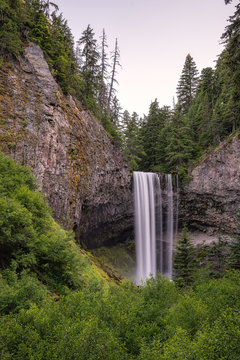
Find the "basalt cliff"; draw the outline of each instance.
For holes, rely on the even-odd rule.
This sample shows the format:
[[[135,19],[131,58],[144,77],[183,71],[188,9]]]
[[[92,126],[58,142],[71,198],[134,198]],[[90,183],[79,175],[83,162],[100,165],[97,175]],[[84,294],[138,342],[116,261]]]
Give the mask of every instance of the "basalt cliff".
[[[0,67],[0,150],[18,162],[31,168],[53,212],[55,219],[67,229],[74,229],[77,238],[81,244],[90,247],[95,247],[104,243],[124,240],[132,229],[133,219],[130,171],[126,163],[98,120],[88,111],[83,109],[81,105],[71,96],[64,96],[51,74],[40,47],[30,43],[23,56],[3,62]]]
[[[78,242],[90,248],[97,247],[103,244],[113,244],[118,241],[124,241],[133,231],[133,197],[131,189],[131,179],[129,169],[121,154],[96,118],[71,96],[64,96],[51,74],[40,47],[32,43],[25,49],[24,55],[18,58],[5,60],[0,67],[0,150],[18,162],[31,168],[53,212],[55,219],[67,229],[74,229]],[[236,134],[223,142],[217,149],[201,160],[191,172],[188,184],[181,188],[179,208],[179,224],[187,223],[190,229],[203,231],[209,234],[231,234],[239,232],[237,217],[240,205],[240,136]]]
[[[199,164],[191,171],[189,183],[183,189],[181,194],[180,211],[180,218],[181,222],[186,222],[194,230],[206,231],[209,234],[234,234],[239,233],[239,225],[237,215],[240,209],[240,143],[239,134],[235,134],[228,139],[221,143],[219,147],[201,160]]]

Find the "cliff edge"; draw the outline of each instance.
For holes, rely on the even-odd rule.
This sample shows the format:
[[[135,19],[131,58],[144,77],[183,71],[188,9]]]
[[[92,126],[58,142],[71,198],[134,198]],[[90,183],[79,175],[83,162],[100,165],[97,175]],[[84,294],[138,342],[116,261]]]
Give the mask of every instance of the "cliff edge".
[[[42,51],[38,45],[31,43],[25,48],[25,54],[16,60],[4,61],[0,67],[0,150],[20,164],[30,166],[53,212],[54,218],[66,229],[74,229],[77,238],[82,244],[88,247],[96,247],[104,243],[124,240],[132,229],[133,220],[132,197],[130,186],[131,181],[129,168],[98,120],[71,96],[65,97],[52,76]]]

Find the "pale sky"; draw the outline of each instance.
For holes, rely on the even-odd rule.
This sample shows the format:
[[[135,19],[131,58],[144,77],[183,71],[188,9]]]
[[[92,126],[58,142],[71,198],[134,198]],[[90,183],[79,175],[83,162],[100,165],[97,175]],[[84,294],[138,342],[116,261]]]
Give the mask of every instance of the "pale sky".
[[[118,91],[118,97],[123,110],[127,109],[131,114],[134,110],[141,116],[148,113],[150,103],[157,97],[160,106],[167,105],[172,106],[173,99],[187,54],[190,53],[197,65],[199,71],[208,66],[214,67],[217,56],[223,48],[219,40],[227,24],[227,20],[234,12],[234,8],[239,1],[235,0],[229,5],[225,5],[224,0],[107,0],[55,0],[68,23],[76,42],[89,24],[94,30],[96,39],[100,42],[99,37],[104,27],[106,33],[109,49],[113,51],[115,38],[118,38],[121,57],[120,61],[122,66],[117,77],[119,82]]]

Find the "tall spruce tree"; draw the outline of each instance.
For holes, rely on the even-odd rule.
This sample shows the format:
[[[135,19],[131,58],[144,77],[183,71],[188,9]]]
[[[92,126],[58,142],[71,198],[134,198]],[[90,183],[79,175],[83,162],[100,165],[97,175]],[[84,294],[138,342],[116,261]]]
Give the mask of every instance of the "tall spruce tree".
[[[214,105],[210,128],[212,141],[214,144],[218,144],[224,137],[228,135],[235,130],[236,122],[239,115],[239,110],[237,104],[239,100],[235,99],[234,95],[236,86],[233,79],[232,72],[228,65],[226,57],[228,57],[226,48],[219,57],[216,68],[215,73],[215,77],[216,99]]]
[[[126,109],[123,114],[123,120],[124,128],[123,135],[124,133],[123,151],[126,158],[131,167],[132,170],[137,170],[139,169],[139,165],[140,159],[143,155],[143,149],[142,144],[139,137],[139,117],[137,113],[135,112],[130,116],[129,112]]]
[[[86,106],[92,110],[95,110],[98,96],[100,75],[100,70],[99,63],[100,55],[98,49],[97,41],[94,36],[95,36],[92,28],[88,25],[87,29],[83,33],[81,37],[78,41],[78,44],[81,49],[81,55],[82,59],[81,61],[82,65],[81,69],[81,73],[83,80],[83,90],[82,99]]]
[[[196,255],[196,251],[191,241],[191,239],[186,227],[185,225],[181,233],[180,233],[178,242],[175,248],[174,261],[174,274],[176,283],[181,287],[190,285],[193,281],[195,272],[197,268]]]
[[[111,122],[120,130],[121,126],[121,111],[122,109],[118,99],[115,95],[112,101],[111,111],[110,118]]]
[[[240,237],[239,235],[235,237],[234,241],[229,244],[229,248],[230,252],[228,259],[228,267],[232,269],[235,269],[240,270]]]
[[[108,80],[109,76],[108,71],[109,66],[108,62],[108,58],[106,50],[108,46],[107,44],[107,40],[106,36],[105,29],[103,29],[101,39],[101,54],[100,75],[100,79],[99,98],[99,102],[102,114],[103,114],[107,111],[108,97]]]
[[[193,59],[189,53],[186,58],[180,79],[177,87],[178,107],[183,114],[187,113],[195,95],[198,82],[198,71],[195,63]]]
[[[66,93],[70,92],[76,95],[78,89],[77,82],[81,80],[77,78],[78,68],[76,58],[74,46],[74,41],[73,36],[69,27],[66,20],[64,19],[62,14],[57,15],[55,10],[51,15],[51,36],[52,48],[48,51],[51,58],[50,64],[54,71],[55,78],[60,85],[65,94]]]
[[[196,145],[193,139],[193,134],[186,117],[182,113],[182,112],[176,109],[171,122],[170,132],[168,136],[168,143],[166,147],[166,161],[171,172],[172,171],[177,171],[179,175],[184,177],[186,174],[188,166],[191,160],[195,157]]]
[[[196,91],[196,95],[190,108],[187,114],[187,120],[191,129],[193,133],[193,139],[195,143],[199,145],[199,150],[200,152],[210,144],[212,140],[211,127],[211,122],[216,95],[214,70],[209,67],[202,70],[198,86]]]
[[[172,128],[171,114],[170,113],[167,119],[166,117],[166,121],[164,125],[164,126],[160,132],[158,137],[158,141],[156,145],[156,155],[157,165],[154,167],[155,171],[162,173],[170,173],[172,169],[167,160],[167,154],[168,156],[167,147],[168,146]]]
[[[240,121],[240,90],[239,86],[240,82],[240,3],[237,3],[235,12],[229,19],[229,25],[225,29],[225,31],[222,36],[222,40],[226,43],[226,47],[225,56],[226,63],[231,73],[231,77],[233,82],[232,93],[232,99],[234,108],[234,115],[232,118],[232,128],[233,132],[239,125]],[[225,2],[229,4],[229,1]]]
[[[21,31],[23,26],[24,20],[26,20],[24,11],[23,2],[19,0],[11,3],[6,0],[1,0],[0,3],[0,54],[7,51],[15,55],[19,55],[22,50],[22,40]]]
[[[111,57],[112,59],[112,66],[110,83],[109,85],[108,102],[107,104],[109,117],[110,117],[111,111],[112,100],[114,96],[115,92],[114,84],[118,84],[118,82],[116,78],[117,72],[117,67],[121,66],[120,63],[120,51],[118,45],[118,41],[116,38],[115,43],[115,47]]]
[[[159,165],[158,148],[159,137],[162,130],[166,124],[169,119],[171,114],[169,108],[170,107],[166,107],[160,108],[157,98],[150,104],[149,113],[141,127],[141,134],[140,134],[144,151],[145,156],[141,159],[141,168],[146,171],[152,171],[157,170]]]

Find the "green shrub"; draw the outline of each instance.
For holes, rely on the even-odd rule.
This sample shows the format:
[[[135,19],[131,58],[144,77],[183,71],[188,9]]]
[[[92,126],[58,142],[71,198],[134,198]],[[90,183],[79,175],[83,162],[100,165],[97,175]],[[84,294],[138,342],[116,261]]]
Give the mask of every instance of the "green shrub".
[[[18,275],[14,269],[6,269],[0,277],[0,314],[5,314],[18,312],[21,309],[28,309],[32,302],[39,304],[45,299],[48,293],[46,289],[42,287],[37,278],[25,271]]]

